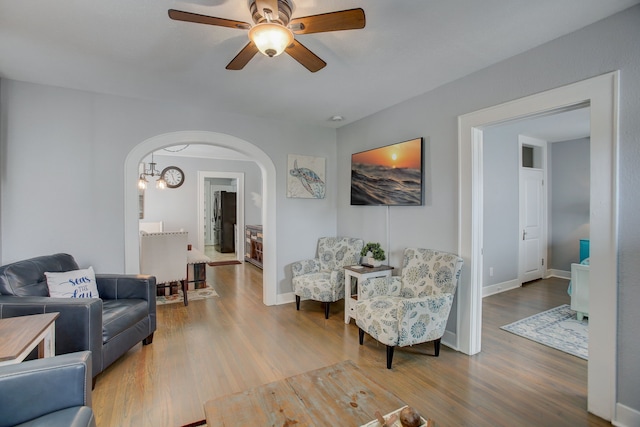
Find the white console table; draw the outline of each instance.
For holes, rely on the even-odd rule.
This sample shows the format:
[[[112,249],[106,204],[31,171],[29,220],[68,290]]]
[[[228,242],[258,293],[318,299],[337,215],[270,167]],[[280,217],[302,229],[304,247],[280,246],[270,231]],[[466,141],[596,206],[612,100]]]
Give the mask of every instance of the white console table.
[[[390,277],[392,274],[393,267],[384,265],[377,267],[368,267],[358,265],[354,266],[345,266],[345,301],[344,305],[345,309],[345,323],[349,324],[351,318],[356,319],[355,305],[360,295],[360,290],[359,281],[379,277]],[[352,293],[351,280],[352,278],[356,278],[356,293]]]

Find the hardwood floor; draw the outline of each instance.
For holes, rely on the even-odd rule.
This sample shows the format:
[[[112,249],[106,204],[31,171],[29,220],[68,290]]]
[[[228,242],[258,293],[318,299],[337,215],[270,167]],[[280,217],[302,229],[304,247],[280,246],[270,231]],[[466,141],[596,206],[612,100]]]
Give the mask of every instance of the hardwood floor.
[[[215,249],[213,245],[206,245],[204,253],[213,261],[229,261],[237,259],[237,254],[233,252],[229,253],[223,253],[219,252]]]
[[[203,405],[205,401],[350,359],[371,378],[441,426],[603,426],[611,424],[586,412],[587,365],[586,361],[500,330],[500,326],[569,301],[566,291],[567,280],[552,279],[527,285],[522,288],[485,298],[483,305],[483,352],[471,357],[442,346],[439,358],[433,357],[433,344],[426,344],[396,349],[392,370],[386,370],[386,348],[366,335],[364,346],[358,346],[358,330],[353,321],[348,325],[344,323],[342,302],[332,304],[330,319],[324,320],[322,304],[303,300],[300,311],[296,311],[294,303],[266,308],[262,303],[262,271],[250,264],[219,266],[208,270],[207,276],[220,297],[190,302],[188,307],[178,304],[158,306],[158,326],[152,346],[136,346],[99,376],[93,395],[93,406],[99,426],[181,426],[204,418]]]

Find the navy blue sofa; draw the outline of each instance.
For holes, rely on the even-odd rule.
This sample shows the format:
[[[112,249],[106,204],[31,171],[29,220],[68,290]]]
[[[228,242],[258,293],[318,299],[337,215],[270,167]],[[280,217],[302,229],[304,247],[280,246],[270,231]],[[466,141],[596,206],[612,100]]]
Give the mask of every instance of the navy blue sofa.
[[[0,267],[0,318],[55,312],[61,313],[55,324],[55,351],[57,355],[81,351],[91,351],[93,378],[139,342],[151,344],[156,326],[156,281],[154,276],[110,274],[96,274],[96,281],[100,298],[50,298],[44,272],[64,272],[79,269],[78,265],[71,255],[61,253],[28,259],[5,265]]]

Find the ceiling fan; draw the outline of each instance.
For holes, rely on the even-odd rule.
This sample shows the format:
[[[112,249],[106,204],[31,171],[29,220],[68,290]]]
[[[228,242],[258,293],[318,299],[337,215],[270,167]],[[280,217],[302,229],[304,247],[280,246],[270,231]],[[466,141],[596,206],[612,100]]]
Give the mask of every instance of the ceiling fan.
[[[244,22],[170,9],[168,13],[171,19],[181,21],[205,24],[245,30],[249,30],[249,42],[225,68],[229,70],[241,70],[259,51],[270,57],[277,56],[284,52],[288,54],[311,72],[315,72],[327,66],[324,61],[295,39],[294,35],[307,34],[365,28],[365,17],[363,9],[359,8],[314,15],[291,19],[292,8],[288,0],[253,0],[249,5],[254,25]]]

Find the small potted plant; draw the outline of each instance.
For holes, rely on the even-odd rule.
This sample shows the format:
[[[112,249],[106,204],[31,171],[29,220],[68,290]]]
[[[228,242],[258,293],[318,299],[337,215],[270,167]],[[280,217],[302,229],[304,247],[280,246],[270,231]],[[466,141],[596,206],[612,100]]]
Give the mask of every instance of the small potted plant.
[[[362,263],[370,265],[375,267],[379,267],[386,258],[384,250],[381,247],[379,243],[368,242],[370,243],[365,244],[363,248],[360,253],[363,258]]]

